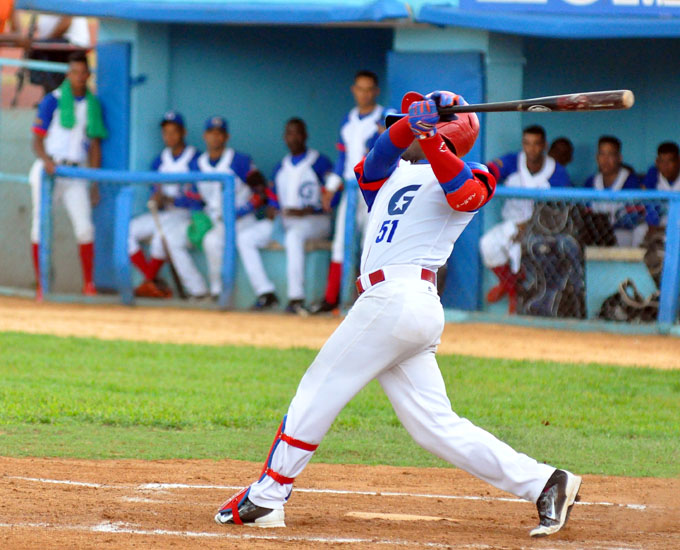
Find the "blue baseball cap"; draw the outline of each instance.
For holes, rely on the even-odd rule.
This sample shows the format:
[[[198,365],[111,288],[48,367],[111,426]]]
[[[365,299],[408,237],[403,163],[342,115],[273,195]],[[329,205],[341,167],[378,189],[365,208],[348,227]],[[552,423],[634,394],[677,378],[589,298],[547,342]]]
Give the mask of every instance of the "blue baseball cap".
[[[176,111],[172,110],[166,112],[163,117],[161,122],[161,126],[167,123],[173,123],[178,125],[179,127],[184,128],[185,126],[184,119],[182,115]]]
[[[226,134],[228,131],[228,125],[227,121],[224,117],[218,116],[212,116],[207,119],[205,123],[205,130],[218,129],[223,130]]]

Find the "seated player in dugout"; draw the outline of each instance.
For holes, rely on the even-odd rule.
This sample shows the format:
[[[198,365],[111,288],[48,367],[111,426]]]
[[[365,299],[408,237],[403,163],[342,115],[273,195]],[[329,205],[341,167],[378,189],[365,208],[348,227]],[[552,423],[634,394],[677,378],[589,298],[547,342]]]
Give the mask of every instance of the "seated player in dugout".
[[[574,148],[572,142],[567,138],[562,136],[557,138],[552,142],[548,151],[548,156],[553,158],[557,162],[566,168],[571,163],[573,159]]]
[[[286,124],[283,138],[290,152],[276,165],[272,175],[272,180],[277,199],[281,209],[283,226],[285,231],[285,242],[287,269],[288,303],[286,312],[304,314],[305,300],[304,283],[305,261],[305,242],[310,239],[324,239],[330,235],[330,214],[322,207],[322,196],[325,181],[333,174],[333,165],[327,157],[316,150],[307,148],[307,126],[301,118],[292,118]],[[276,297],[272,294],[261,296],[255,307],[268,307],[276,302]]]
[[[596,160],[598,171],[585,181],[584,187],[596,190],[620,191],[625,190],[636,190],[641,188],[641,182],[633,169],[623,164],[622,151],[622,145],[619,139],[613,136],[604,135],[599,138],[597,147]],[[587,207],[590,212],[605,215],[604,219],[599,224],[597,219],[592,219],[598,231],[613,231],[616,245],[628,247],[638,247],[642,242],[648,229],[644,221],[644,205],[634,205],[617,202],[599,201],[594,201]]]
[[[453,411],[435,355],[444,325],[444,314],[436,289],[436,270],[445,263],[462,231],[495,193],[495,179],[482,164],[461,161],[478,137],[479,123],[475,113],[461,113],[453,120],[440,121],[439,108],[463,103],[462,97],[441,90],[424,97],[412,92],[403,97],[402,111],[409,112],[382,134],[369,154],[356,167],[357,179],[369,211],[360,275],[356,282],[359,297],[344,320],[327,341],[303,377],[276,434],[260,477],[221,505],[214,519],[220,525],[247,525],[259,527],[286,527],[284,508],[293,491],[294,481],[303,471],[339,413],[352,398],[372,380],[377,379],[407,431],[423,448],[499,489],[536,504],[540,524],[529,533],[533,538],[556,534],[565,524],[581,486],[581,477],[540,462],[517,451]]]
[[[85,53],[75,52],[70,55],[66,77],[59,88],[47,94],[39,104],[35,122],[32,127],[33,135],[33,148],[37,157],[30,170],[29,177],[32,194],[32,219],[31,232],[32,254],[37,284],[36,300],[42,300],[43,295],[40,283],[39,258],[41,186],[42,171],[52,176],[59,165],[77,167],[99,168],[101,164],[101,140],[108,136],[99,101],[87,87],[90,71]],[[99,203],[99,194],[97,184],[86,180],[60,177],[55,179],[53,191],[53,201],[62,201],[72,224],[81,260],[83,280],[82,294],[93,297],[96,293],[93,277],[94,253],[94,225],[92,219],[92,208]]]
[[[277,205],[273,194],[267,189],[266,180],[256,167],[249,155],[238,152],[227,146],[230,137],[227,120],[219,115],[207,118],[203,136],[207,150],[191,163],[191,170],[206,173],[231,174],[234,179],[236,235],[229,238],[235,238],[242,263],[257,296],[274,291],[273,285],[262,285],[266,278],[259,251],[270,242]],[[223,218],[223,187],[220,181],[203,181],[198,184],[199,192],[205,203],[205,213],[207,217],[200,230],[192,231],[190,241],[194,246],[205,251],[209,274],[209,293],[215,301],[222,291],[222,262],[226,243],[225,226]]]
[[[484,265],[493,271],[498,279],[498,284],[489,290],[486,300],[490,303],[497,302],[508,295],[508,313],[515,314],[517,305],[517,287],[520,276],[521,256],[521,241],[527,225],[533,214],[534,201],[523,199],[506,199],[501,212],[502,221],[484,234],[480,240],[480,251]],[[489,169],[498,182],[510,187],[537,189],[547,189],[551,187],[564,187],[572,185],[564,167],[545,154],[546,146],[545,130],[540,126],[533,125],[522,130],[522,152],[507,154],[488,163]]]
[[[680,149],[677,143],[668,141],[662,143],[658,146],[655,164],[647,172],[643,181],[643,187],[648,190],[669,191],[680,191]],[[658,204],[647,205],[646,220],[651,233],[663,232],[667,224],[668,213],[666,205]]]
[[[172,296],[172,292],[165,281],[157,276],[167,258],[167,252],[171,253],[173,263],[181,282],[189,297],[206,295],[207,291],[205,282],[184,245],[188,228],[192,219],[192,214],[203,209],[204,204],[194,183],[169,183],[153,185],[150,200],[155,203],[158,210],[157,218],[160,230],[150,211],[131,219],[128,235],[128,251],[131,261],[144,276],[144,281],[135,290],[135,295],[140,297],[161,298],[168,298]],[[190,165],[200,154],[194,146],[185,144],[186,130],[183,116],[177,111],[168,111],[160,122],[162,139],[165,147],[151,164],[151,170],[161,173],[189,173]],[[150,257],[148,261],[141,247],[141,242],[148,242]],[[167,251],[162,241],[163,236],[168,247]]]

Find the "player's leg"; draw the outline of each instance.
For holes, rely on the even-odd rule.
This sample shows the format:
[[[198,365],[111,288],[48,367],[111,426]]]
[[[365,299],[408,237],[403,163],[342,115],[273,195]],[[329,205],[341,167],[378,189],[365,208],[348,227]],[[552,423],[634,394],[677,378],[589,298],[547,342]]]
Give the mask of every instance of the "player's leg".
[[[557,487],[553,480],[560,476],[554,467],[543,464],[524,454],[518,452],[489,433],[454,413],[446,393],[446,388],[435,358],[436,346],[432,346],[380,375],[378,379],[401,422],[418,444],[441,458],[498,488],[535,503],[544,497],[545,490],[556,487],[565,492],[568,501],[563,510],[558,510],[559,518],[553,517],[557,524],[548,519],[546,528],[542,530],[544,519],[539,502],[540,527],[532,532],[532,536],[542,536],[556,531],[564,525],[568,508],[574,501],[580,485],[580,478],[568,473],[560,480],[561,486]]]
[[[93,279],[94,241],[94,226],[92,220],[90,197],[87,180],[68,180],[64,182],[63,201],[72,224],[76,240],[78,244],[83,276],[83,295],[96,295]]]
[[[487,268],[491,269],[498,279],[499,283],[487,292],[487,302],[492,303],[499,301],[508,293],[510,300],[510,309],[514,309],[513,306],[516,296],[517,273],[511,267],[513,263],[517,263],[517,249],[518,243],[514,243],[518,230],[517,224],[507,221],[493,227],[480,238],[480,251],[483,263]]]
[[[128,253],[131,262],[144,276],[148,280],[153,279],[148,275],[149,265],[141,247],[142,242],[150,240],[153,236],[155,232],[155,225],[151,213],[145,213],[135,217],[130,221],[128,233]]]
[[[221,276],[222,262],[225,244],[225,225],[221,222],[217,222],[205,235],[203,241],[203,247],[208,265],[210,293],[213,296],[219,296],[222,289],[222,281]]]
[[[305,301],[304,283],[305,263],[305,242],[312,238],[322,238],[327,237],[330,231],[330,221],[327,216],[307,216],[303,218],[287,220],[285,238],[288,295],[289,301]]]
[[[423,281],[387,281],[359,298],[345,319],[325,344],[303,377],[289,408],[281,429],[274,442],[261,478],[244,493],[236,496],[224,505],[216,520],[221,523],[232,523],[232,510],[246,497],[255,505],[267,510],[281,510],[292,490],[294,478],[301,473],[339,412],[354,395],[381,372],[435,342],[441,332],[443,317],[441,313],[435,317],[424,315],[414,321],[415,311],[421,311],[419,303],[437,299],[435,289],[425,290]],[[411,299],[404,297],[414,285],[419,287]]]
[[[236,241],[238,252],[251,285],[259,303],[260,299],[274,293],[275,287],[267,275],[262,261],[261,254],[259,249],[264,248],[270,242],[273,229],[273,221],[268,219],[263,219],[242,227],[237,230]]]
[[[36,299],[42,300],[42,291],[40,283],[39,260],[40,222],[41,177],[44,165],[43,161],[38,159],[33,164],[29,173],[29,181],[31,189],[32,207],[31,229],[30,233],[31,247],[31,252],[36,280]]]
[[[336,214],[334,232],[331,251],[331,262],[329,266],[329,271],[325,296],[323,302],[313,309],[313,312],[321,312],[330,311],[338,306],[341,288],[342,272],[342,266],[344,258],[345,242],[345,232],[347,205],[347,194],[343,192]]]
[[[178,276],[189,297],[201,297],[206,295],[208,291],[204,278],[196,266],[190,252],[190,243],[188,239],[187,232],[191,219],[187,210],[171,210],[161,224],[165,235],[170,254]]]

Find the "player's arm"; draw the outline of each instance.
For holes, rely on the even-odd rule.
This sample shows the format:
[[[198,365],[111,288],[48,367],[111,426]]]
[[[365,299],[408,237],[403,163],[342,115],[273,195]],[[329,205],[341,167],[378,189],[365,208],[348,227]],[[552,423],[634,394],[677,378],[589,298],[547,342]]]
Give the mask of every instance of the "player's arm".
[[[101,142],[100,138],[93,138],[89,140],[88,153],[88,165],[92,168],[100,168],[102,159]],[[98,185],[96,181],[91,181],[90,188],[89,187],[90,198],[92,206],[96,206],[100,200],[100,195]]]
[[[502,181],[513,172],[517,171],[517,154],[509,153],[486,163],[490,173],[493,175],[497,182],[501,182]]]
[[[33,149],[37,157],[44,162],[45,171],[50,175],[54,174],[56,168],[56,164],[49,154],[45,151],[44,141],[51,123],[54,112],[58,105],[57,100],[53,94],[47,94],[39,104],[36,117],[32,127],[33,139]]]
[[[435,98],[444,106],[455,104],[456,95],[446,92],[437,92],[438,96],[430,95],[427,99],[412,103],[409,109],[408,123],[412,132],[419,141],[420,146],[428,160],[446,196],[448,204],[456,211],[471,212],[479,209],[490,200],[495,191],[496,181],[493,175],[484,169],[483,165],[476,163],[467,164],[457,157],[448,147],[442,138],[437,132],[436,125],[439,120]]]
[[[355,168],[355,173],[362,193],[370,210],[380,188],[396,169],[401,156],[413,141],[414,137],[409,125],[408,119],[404,117],[395,123],[386,131],[381,134],[368,154]]]

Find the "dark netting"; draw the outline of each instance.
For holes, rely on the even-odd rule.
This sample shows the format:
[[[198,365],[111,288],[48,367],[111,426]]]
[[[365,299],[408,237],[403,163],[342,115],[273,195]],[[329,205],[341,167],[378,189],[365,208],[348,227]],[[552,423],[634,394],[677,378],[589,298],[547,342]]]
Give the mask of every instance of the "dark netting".
[[[500,283],[488,293],[487,299],[491,301],[507,295],[510,313],[532,316],[579,319],[597,319],[627,322],[652,322],[657,320],[665,243],[666,201],[647,201],[643,203],[627,203],[607,201],[578,202],[574,201],[534,202],[531,219],[519,225],[512,242],[519,244],[521,251],[518,271],[516,262],[513,270],[509,265],[494,269]]]

